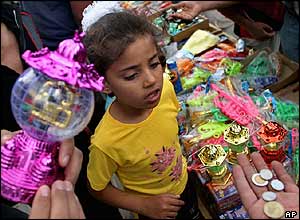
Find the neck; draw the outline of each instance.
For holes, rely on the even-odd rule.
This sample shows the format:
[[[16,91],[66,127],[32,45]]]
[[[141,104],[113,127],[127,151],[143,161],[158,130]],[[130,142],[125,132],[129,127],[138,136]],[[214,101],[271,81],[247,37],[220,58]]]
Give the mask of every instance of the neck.
[[[113,118],[114,118],[123,123],[129,124],[133,124],[141,122],[145,120],[151,113],[153,109],[142,109],[134,108],[130,106],[119,103],[118,100],[115,100],[112,104],[109,110],[109,111]]]

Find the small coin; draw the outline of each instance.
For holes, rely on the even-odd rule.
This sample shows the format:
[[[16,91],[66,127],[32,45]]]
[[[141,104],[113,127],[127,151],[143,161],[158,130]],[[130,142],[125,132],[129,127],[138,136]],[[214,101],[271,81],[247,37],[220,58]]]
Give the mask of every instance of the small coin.
[[[274,190],[279,191],[285,190],[284,189],[284,185],[280,180],[276,179],[275,179],[271,181],[271,186]]]
[[[275,201],[270,201],[272,202],[266,202],[264,205],[264,211],[265,215],[266,215],[271,218],[275,219],[279,219],[279,218],[283,217],[283,216],[285,212],[284,208],[280,203]]]
[[[266,180],[271,180],[273,177],[272,171],[268,169],[262,169],[259,174],[260,174],[261,177]]]
[[[256,173],[252,175],[252,182],[257,186],[266,186],[268,183],[269,182],[261,178],[259,173]]]
[[[276,197],[276,193],[269,191],[267,191],[262,194],[262,198],[266,201],[272,201],[276,200],[277,196]]]

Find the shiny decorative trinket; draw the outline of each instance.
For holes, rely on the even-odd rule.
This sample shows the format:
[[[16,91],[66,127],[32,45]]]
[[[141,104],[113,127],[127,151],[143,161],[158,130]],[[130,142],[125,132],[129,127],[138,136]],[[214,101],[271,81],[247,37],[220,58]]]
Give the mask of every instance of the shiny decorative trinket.
[[[287,134],[288,131],[281,126],[281,125],[276,122],[269,122],[265,125],[263,125],[257,133],[258,133],[259,137],[263,139],[265,143],[275,143],[280,142],[284,139]]]
[[[248,149],[246,145],[246,143],[249,139],[249,128],[240,125],[235,123],[234,123],[224,131],[224,140],[229,143],[229,145],[228,162],[232,164],[236,164],[238,163],[237,159],[237,155],[242,154],[248,155]]]
[[[238,124],[234,123],[224,131],[224,140],[233,145],[239,145],[244,143],[249,140],[249,128],[242,126]]]
[[[227,184],[231,176],[231,174],[228,170],[226,165],[223,163],[227,155],[225,151],[221,145],[204,145],[200,150],[198,156],[203,165],[207,167],[207,171],[212,180],[213,183],[222,185]]]

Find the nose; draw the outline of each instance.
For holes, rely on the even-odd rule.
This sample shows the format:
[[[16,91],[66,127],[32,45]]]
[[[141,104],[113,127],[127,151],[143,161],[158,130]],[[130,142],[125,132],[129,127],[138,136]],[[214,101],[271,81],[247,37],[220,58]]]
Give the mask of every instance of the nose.
[[[146,88],[153,86],[155,83],[156,82],[155,73],[149,69],[147,69],[144,73],[144,78],[143,87]]]

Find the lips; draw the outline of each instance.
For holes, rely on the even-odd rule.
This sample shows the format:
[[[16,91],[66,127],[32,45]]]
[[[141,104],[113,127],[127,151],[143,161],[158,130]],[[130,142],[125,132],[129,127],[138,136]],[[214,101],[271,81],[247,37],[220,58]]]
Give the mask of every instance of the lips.
[[[160,95],[160,89],[156,89],[154,90],[147,95],[145,99],[149,102],[155,102],[159,99]]]

